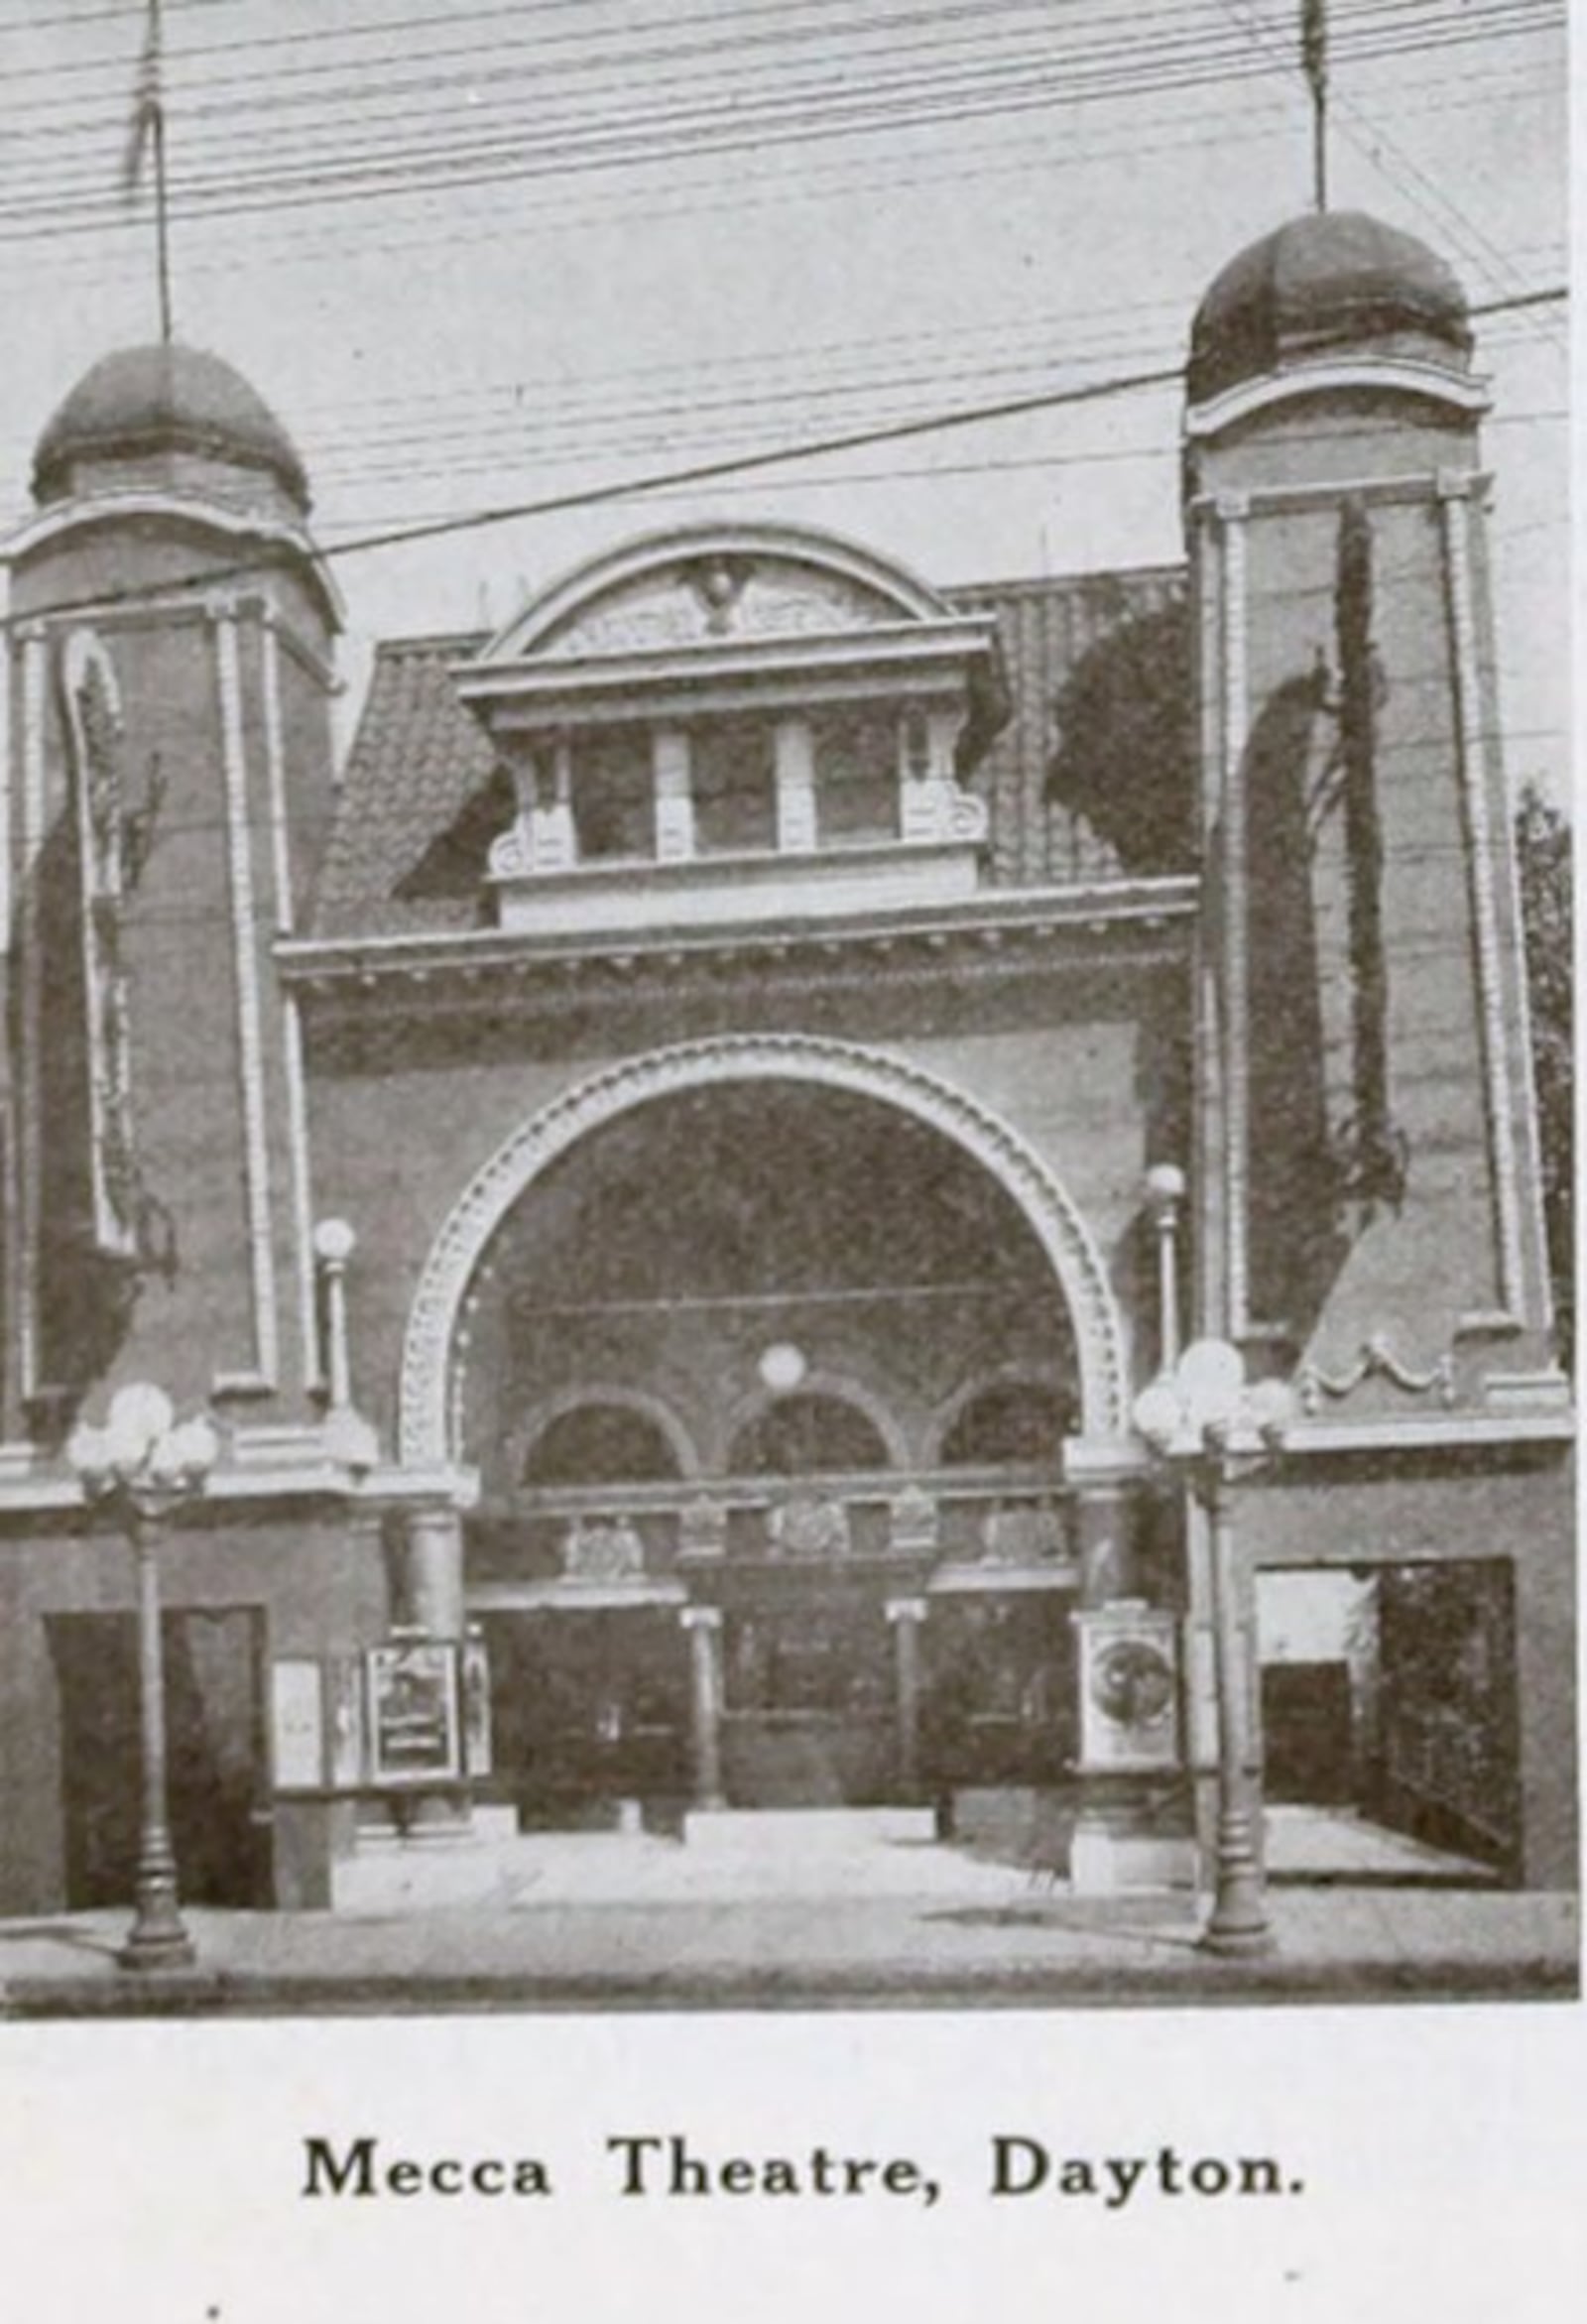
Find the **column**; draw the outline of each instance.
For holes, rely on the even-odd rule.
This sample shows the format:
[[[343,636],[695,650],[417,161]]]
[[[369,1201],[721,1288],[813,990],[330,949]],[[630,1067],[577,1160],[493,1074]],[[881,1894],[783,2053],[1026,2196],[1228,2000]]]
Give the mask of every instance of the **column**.
[[[912,1795],[919,1788],[919,1715],[921,1684],[920,1631],[927,1614],[927,1600],[923,1597],[888,1601],[884,1612],[893,1631],[895,1644],[898,1776],[903,1789]]]
[[[1081,1605],[1089,1609],[1135,1594],[1134,1505],[1124,1486],[1116,1485],[1086,1492],[1077,1504],[1076,1513],[1081,1578]]]
[[[405,1629],[452,1646],[460,1657],[465,1627],[461,1518],[454,1508],[439,1506],[407,1513],[395,1573],[398,1621]],[[459,1772],[450,1778],[396,1794],[398,1828],[411,1840],[443,1840],[467,1837],[471,1827],[469,1789],[461,1768],[459,1733]]]
[[[406,1519],[398,1575],[398,1597],[402,1624],[435,1639],[460,1640],[464,1632],[463,1555],[461,1520],[456,1510],[445,1506],[410,1512]]]
[[[785,718],[778,720],[774,731],[778,839],[780,853],[813,852],[817,845],[814,736],[809,722],[801,718]]]
[[[899,726],[898,770],[899,776],[899,824],[901,838],[907,842],[927,842],[940,836],[939,794],[932,778],[929,730],[925,714],[916,707],[902,711]]]
[[[657,861],[666,862],[688,860],[695,854],[695,843],[689,739],[685,729],[674,727],[657,727],[652,734],[653,791]]]
[[[1179,1776],[1183,1748],[1171,1730],[1146,1743],[1113,1727],[1094,1695],[1082,1694],[1076,1702],[1081,1764],[1076,1768],[1076,1815],[1069,1860],[1070,1886],[1076,1894],[1111,1895],[1129,1891],[1189,1891],[1195,1873],[1189,1808],[1180,1797]],[[1146,1604],[1140,1570],[1139,1532],[1146,1515],[1138,1487],[1118,1482],[1088,1490],[1075,1509],[1081,1570],[1080,1605],[1074,1616],[1078,1685],[1094,1684],[1103,1659],[1117,1643],[1143,1634],[1166,1651],[1170,1643],[1163,1618]]]
[[[679,1618],[689,1642],[694,1784],[694,1805],[700,1809],[723,1809],[726,1805],[722,1776],[720,1731],[722,1700],[722,1611],[717,1606],[691,1605],[682,1609]]]

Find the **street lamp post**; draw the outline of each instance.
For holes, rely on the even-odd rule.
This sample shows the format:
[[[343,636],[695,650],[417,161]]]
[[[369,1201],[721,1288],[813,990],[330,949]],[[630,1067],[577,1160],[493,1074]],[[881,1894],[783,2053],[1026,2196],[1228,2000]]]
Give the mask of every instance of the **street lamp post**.
[[[194,1947],[180,1910],[176,1863],[170,1830],[162,1629],[157,1552],[162,1529],[177,1508],[199,1493],[220,1452],[213,1422],[203,1415],[176,1423],[171,1401],[160,1388],[141,1384],[125,1387],[114,1396],[104,1428],[79,1423],[67,1441],[66,1456],[88,1502],[114,1510],[135,1553],[137,1576],[138,1682],[140,1721],[140,1832],[133,1924],[118,1957],[124,1967],[140,1970],[187,1967],[195,1960]]]
[[[1183,1477],[1207,1518],[1210,1540],[1214,1660],[1218,1737],[1218,1795],[1214,1902],[1201,1939],[1207,1949],[1221,1954],[1248,1955],[1270,1951],[1275,1939],[1267,1916],[1258,1833],[1262,1796],[1249,1765],[1246,1653],[1241,1629],[1241,1590],[1231,1495],[1237,1478],[1259,1466],[1282,1444],[1291,1416],[1291,1395],[1283,1383],[1271,1380],[1247,1387],[1240,1352],[1227,1342],[1204,1338],[1188,1346],[1174,1367],[1141,1392],[1132,1412],[1137,1429],[1158,1455]]]

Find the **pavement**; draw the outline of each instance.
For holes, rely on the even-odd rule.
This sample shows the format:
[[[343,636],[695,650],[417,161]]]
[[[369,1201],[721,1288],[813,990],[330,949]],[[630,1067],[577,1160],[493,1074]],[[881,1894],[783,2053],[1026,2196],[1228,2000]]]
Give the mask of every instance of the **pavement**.
[[[1579,1991],[1579,1919],[1575,1896],[1460,1884],[1458,1871],[1395,1882],[1359,1843],[1331,1873],[1275,1880],[1268,1893],[1275,1944],[1256,1957],[1220,1958],[1198,1943],[1202,1907],[1189,1894],[1080,1896],[1046,1875],[938,1846],[894,1844],[783,1863],[750,1876],[729,1850],[714,1860],[662,1840],[559,1835],[473,1857],[474,1893],[460,1893],[456,1860],[437,1858],[427,1886],[332,1912],[186,1911],[198,1962],[184,1971],[127,1971],[116,1962],[128,1915],[101,1911],[0,1923],[0,2016],[21,2018],[150,2016],[410,2015],[456,2011],[727,2010],[945,2007],[1069,2008],[1575,1998]]]

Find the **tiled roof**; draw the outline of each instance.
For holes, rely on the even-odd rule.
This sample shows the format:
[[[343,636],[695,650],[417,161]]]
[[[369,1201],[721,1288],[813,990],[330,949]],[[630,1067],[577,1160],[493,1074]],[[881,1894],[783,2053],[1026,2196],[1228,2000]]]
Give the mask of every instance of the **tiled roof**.
[[[478,634],[386,642],[378,649],[365,706],[345,772],[317,890],[314,930],[324,936],[459,929],[490,918],[482,872],[489,842],[512,819],[512,792],[483,728],[457,697],[448,669],[483,646]],[[1172,615],[1185,595],[1181,568],[1158,567],[1103,575],[981,585],[943,593],[958,610],[996,614],[1010,690],[1012,714],[974,780],[991,804],[993,876],[1005,886],[1105,876],[1119,867],[1114,851],[1081,815],[1045,797],[1055,742],[1054,704],[1090,656],[1131,627]]]

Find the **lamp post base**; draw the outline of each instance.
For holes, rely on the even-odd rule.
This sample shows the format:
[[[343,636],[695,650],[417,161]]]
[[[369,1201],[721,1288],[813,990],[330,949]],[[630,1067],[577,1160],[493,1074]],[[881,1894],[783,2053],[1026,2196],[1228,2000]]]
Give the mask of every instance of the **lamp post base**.
[[[183,1969],[196,1966],[197,1954],[193,1942],[183,1929],[167,1932],[151,1932],[134,1929],[116,1954],[117,1963],[123,1968],[140,1972]]]
[[[1220,1926],[1215,1917],[1205,1925],[1197,1942],[1200,1949],[1219,1956],[1247,1958],[1269,1955],[1277,1950],[1277,1940],[1270,1926],[1265,1923],[1255,1926]]]
[[[196,1965],[196,1948],[179,1910],[175,1895],[163,1891],[151,1896],[139,1896],[134,1922],[116,1957],[121,1967],[137,1971],[183,1969]]]

